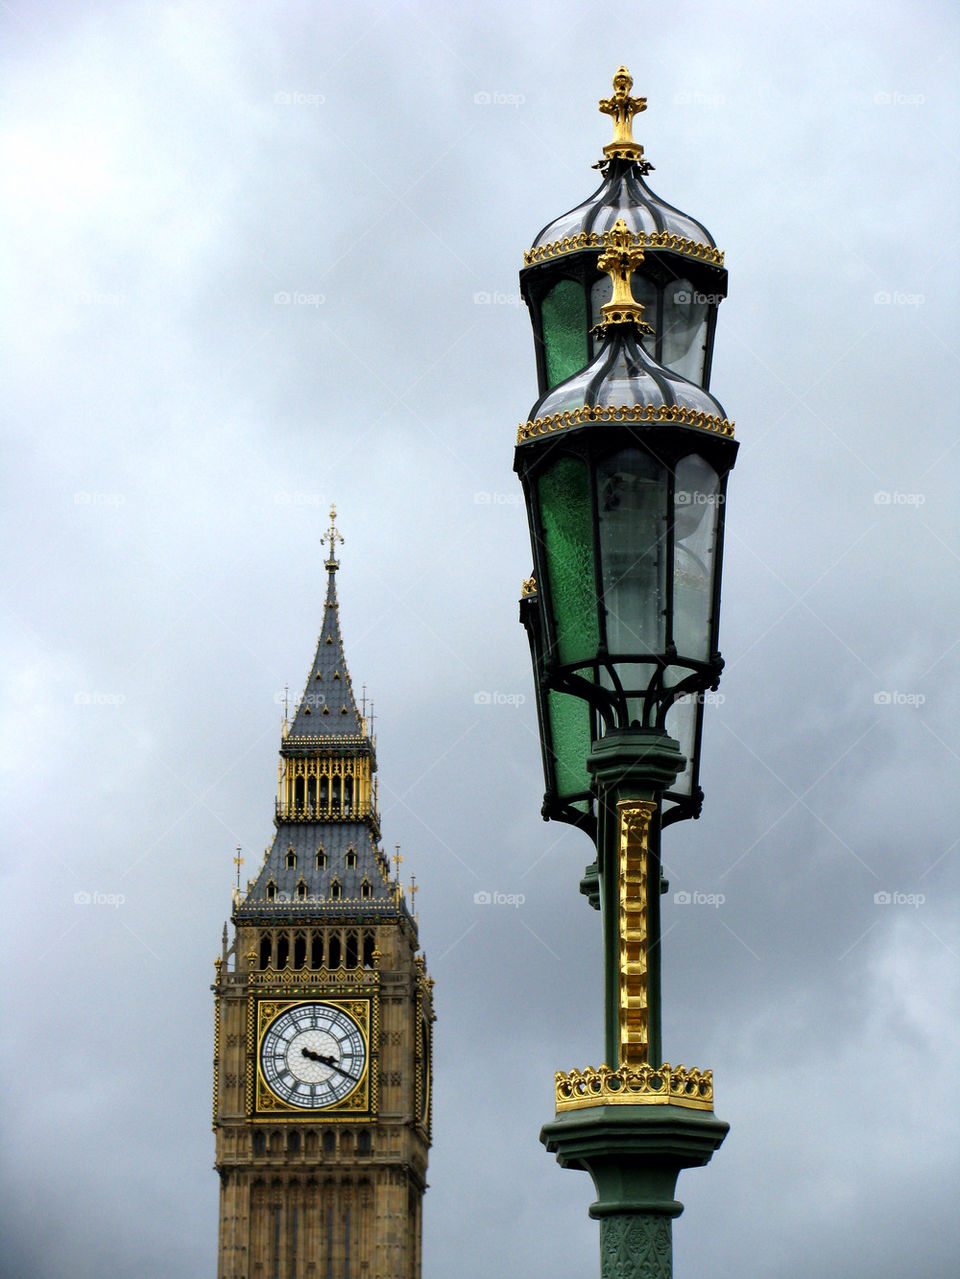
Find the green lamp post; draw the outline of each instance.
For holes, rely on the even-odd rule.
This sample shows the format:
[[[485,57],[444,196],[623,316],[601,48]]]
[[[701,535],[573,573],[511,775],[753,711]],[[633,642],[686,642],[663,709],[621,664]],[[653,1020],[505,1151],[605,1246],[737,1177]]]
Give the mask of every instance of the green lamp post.
[[[593,358],[562,382],[541,379],[543,393],[518,433],[515,465],[525,494],[535,571],[525,586],[520,610],[531,644],[546,785],[543,815],[577,825],[596,840],[597,857],[580,886],[601,915],[605,1065],[556,1075],[556,1119],[544,1127],[540,1138],[563,1166],[589,1170],[598,1196],[589,1213],[600,1221],[603,1279],[667,1279],[672,1273],[671,1220],[683,1210],[673,1194],[680,1169],[707,1164],[729,1127],[714,1116],[712,1072],[668,1065],[662,1055],[660,989],[660,830],[671,821],[698,815],[701,797],[697,780],[704,694],[717,686],[722,666],[717,644],[726,479],[737,455],[732,424],[705,386],[710,357],[702,359],[696,381],[656,360],[654,335],[632,282],[647,271],[645,239],[622,218],[598,235],[591,271],[605,273],[608,285],[591,338]],[[623,109],[615,143],[629,154],[629,109]],[[639,163],[616,154],[608,164]]]

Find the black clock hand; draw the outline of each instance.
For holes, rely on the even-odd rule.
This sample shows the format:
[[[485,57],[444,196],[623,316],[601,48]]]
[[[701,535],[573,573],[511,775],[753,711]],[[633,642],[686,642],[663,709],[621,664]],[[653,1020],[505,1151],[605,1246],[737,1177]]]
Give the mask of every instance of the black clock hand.
[[[313,1061],[322,1062],[328,1064],[325,1058],[305,1047],[301,1051],[303,1056]]]
[[[319,1061],[335,1070],[349,1080],[355,1083],[359,1082],[358,1078],[350,1074],[341,1067],[330,1056],[320,1054],[316,1056]]]

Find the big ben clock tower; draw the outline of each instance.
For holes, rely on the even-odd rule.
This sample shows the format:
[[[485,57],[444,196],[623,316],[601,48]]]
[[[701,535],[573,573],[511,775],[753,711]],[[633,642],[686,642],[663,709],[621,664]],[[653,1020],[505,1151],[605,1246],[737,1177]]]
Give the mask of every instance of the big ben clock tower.
[[[367,720],[356,705],[341,640],[336,589],[336,543],[342,541],[331,509],[323,622],[311,671],[292,721],[284,720],[274,838],[257,876],[234,899],[232,945],[226,927],[215,982],[214,1121],[220,1200],[218,1279],[420,1279],[421,1208],[430,1139],[432,984],[419,948],[417,925],[381,846],[377,804],[375,743]]]

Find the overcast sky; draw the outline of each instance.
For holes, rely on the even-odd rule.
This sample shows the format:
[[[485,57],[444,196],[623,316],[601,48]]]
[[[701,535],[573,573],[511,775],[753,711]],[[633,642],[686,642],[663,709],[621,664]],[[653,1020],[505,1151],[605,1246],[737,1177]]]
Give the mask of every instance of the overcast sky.
[[[512,461],[516,426],[537,398],[533,343],[516,281],[524,249],[542,225],[590,195],[611,124],[595,108],[624,62],[650,105],[637,124],[658,194],[705,223],[726,255],[731,293],[720,309],[712,385],[742,443],[729,488],[721,645],[728,667],[703,735],[704,816],[665,835],[664,1056],[715,1071],[717,1112],[732,1130],[708,1168],[680,1175],[676,1276],[952,1278],[957,1254],[960,681],[957,360],[957,21],[954,4],[450,4],[13,4],[3,13],[6,309],[4,840],[4,1273],[11,1279],[191,1279],[215,1274],[218,1187],[210,1128],[213,970],[239,843],[253,868],[271,837],[283,688],[301,691],[321,623],[326,510],[336,501],[342,533],[340,613],[352,680],[376,701],[384,843],[418,879],[421,935],[437,990],[435,1137],[425,1209],[425,1279],[599,1273],[589,1178],[559,1168],[537,1140],[552,1112],[553,1071],[600,1061],[599,919],[576,890],[591,849],[583,834],[540,822],[541,779],[529,661],[515,603],[531,554]],[[523,896],[518,907],[474,904],[480,890]],[[723,901],[683,906],[674,890]]]

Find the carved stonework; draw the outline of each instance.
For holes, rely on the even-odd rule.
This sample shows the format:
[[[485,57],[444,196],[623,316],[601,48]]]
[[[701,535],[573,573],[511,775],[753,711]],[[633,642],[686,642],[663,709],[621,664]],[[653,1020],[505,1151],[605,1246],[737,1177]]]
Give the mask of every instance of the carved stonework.
[[[672,1267],[672,1242],[671,1221],[669,1217],[653,1214],[625,1213],[602,1217],[600,1225],[602,1279],[671,1279]]]

